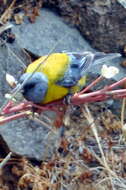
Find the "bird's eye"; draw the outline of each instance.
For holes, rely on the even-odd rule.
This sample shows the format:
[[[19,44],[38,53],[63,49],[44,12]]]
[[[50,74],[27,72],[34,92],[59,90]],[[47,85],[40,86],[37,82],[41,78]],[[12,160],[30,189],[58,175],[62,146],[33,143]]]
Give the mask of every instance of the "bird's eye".
[[[31,89],[35,87],[35,84],[31,83],[33,84],[28,84],[23,87],[26,89]]]
[[[71,68],[78,68],[78,64],[76,63],[72,64],[71,63]]]

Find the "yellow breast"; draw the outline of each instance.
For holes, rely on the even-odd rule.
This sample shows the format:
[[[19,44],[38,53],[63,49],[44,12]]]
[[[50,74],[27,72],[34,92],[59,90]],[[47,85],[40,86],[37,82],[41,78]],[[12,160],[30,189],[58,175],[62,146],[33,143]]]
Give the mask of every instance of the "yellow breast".
[[[46,95],[43,101],[42,102],[43,104],[51,102],[57,100],[61,99],[69,93],[69,89],[67,88],[65,88],[61,86],[53,84],[52,85],[50,84]]]
[[[43,101],[41,102],[45,104],[46,103],[60,99],[67,95],[69,91],[69,89],[58,85],[56,85],[56,83],[64,74],[68,66],[69,62],[69,57],[64,53],[53,53],[55,54],[51,54],[47,59],[47,56],[43,56],[29,65],[26,70],[27,73],[32,73],[36,70],[36,72],[43,72],[47,77],[49,82],[48,85],[48,90],[46,95]],[[37,68],[37,70],[35,69]]]

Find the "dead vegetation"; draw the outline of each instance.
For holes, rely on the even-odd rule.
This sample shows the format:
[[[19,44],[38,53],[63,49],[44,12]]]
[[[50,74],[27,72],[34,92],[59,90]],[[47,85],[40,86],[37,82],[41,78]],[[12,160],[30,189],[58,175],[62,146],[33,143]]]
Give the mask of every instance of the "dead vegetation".
[[[60,141],[57,145],[57,148],[54,153],[50,160],[44,160],[39,162],[27,159],[27,158],[15,156],[11,158],[1,170],[1,189],[4,190],[10,189],[17,190],[30,190],[28,189],[37,190],[61,190],[59,189],[80,190],[84,189],[87,190],[105,190],[126,189],[126,184],[125,180],[126,174],[126,162],[125,137],[122,131],[121,121],[109,110],[107,108],[105,112],[102,110],[100,105],[95,104],[78,107],[70,113],[69,117],[69,121],[68,125],[63,127]],[[95,115],[93,109],[97,110],[97,118],[93,116]],[[68,114],[67,116],[67,122],[68,120]],[[55,130],[60,130],[58,129],[52,129]]]
[[[41,7],[42,7],[42,1],[40,0],[39,1],[33,0],[28,1],[26,0],[16,1],[18,0],[10,0],[12,1],[6,0],[8,1],[0,1],[0,15],[1,13],[0,22],[2,23],[6,23],[8,21],[12,20],[17,24],[21,24],[23,21],[25,16],[26,17],[27,17],[31,23],[35,22],[37,16],[39,16],[39,12]]]

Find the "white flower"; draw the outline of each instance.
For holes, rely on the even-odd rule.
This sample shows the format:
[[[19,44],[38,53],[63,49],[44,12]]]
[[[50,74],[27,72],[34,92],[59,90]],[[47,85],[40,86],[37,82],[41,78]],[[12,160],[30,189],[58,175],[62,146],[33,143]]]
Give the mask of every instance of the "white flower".
[[[106,78],[109,79],[113,77],[117,74],[119,73],[119,69],[117,67],[111,66],[103,65],[101,71],[101,75]]]
[[[7,73],[6,74],[6,80],[11,87],[15,87],[17,83],[17,82],[13,76]]]
[[[10,100],[12,97],[12,95],[7,93],[6,95],[5,93],[5,98]]]

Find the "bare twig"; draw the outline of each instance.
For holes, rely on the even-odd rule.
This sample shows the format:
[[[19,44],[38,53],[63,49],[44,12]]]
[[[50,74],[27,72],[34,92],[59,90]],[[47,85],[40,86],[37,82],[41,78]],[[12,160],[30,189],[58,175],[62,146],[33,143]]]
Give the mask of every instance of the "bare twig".
[[[27,111],[26,112],[22,112],[11,116],[5,117],[0,118],[0,125],[2,125],[8,122],[21,118],[29,116],[31,113],[32,112]]]
[[[7,8],[0,18],[0,22],[3,23],[3,21],[8,14],[11,10],[16,2],[16,0],[13,0],[9,7]]]
[[[77,94],[80,94],[78,95],[83,94],[89,90],[93,87],[98,83],[104,79],[104,77],[102,76],[100,76],[90,84],[85,88],[83,89],[85,90],[83,90]]]
[[[0,34],[1,34],[5,31],[13,27],[14,26],[10,23],[5,23],[7,24],[2,24],[4,25],[0,26]]]
[[[95,156],[105,168],[107,171],[109,176],[110,182],[112,185],[112,188],[114,188],[113,184],[112,184],[112,179],[113,177],[117,179],[119,183],[121,183],[122,186],[125,186],[125,184],[123,184],[123,183],[119,178],[115,172],[111,170],[106,160],[101,144],[99,139],[97,130],[95,125],[94,120],[89,110],[87,105],[83,106],[85,107],[85,111],[84,109],[83,112],[88,121],[90,125],[94,135],[98,144],[99,149],[101,154],[102,159],[100,159],[96,154]]]
[[[9,152],[9,153],[3,160],[0,164],[0,169],[2,169],[10,159],[12,154],[12,152]]]
[[[122,102],[121,115],[121,122],[123,128],[124,122],[124,116],[125,110],[126,98],[123,98]]]

